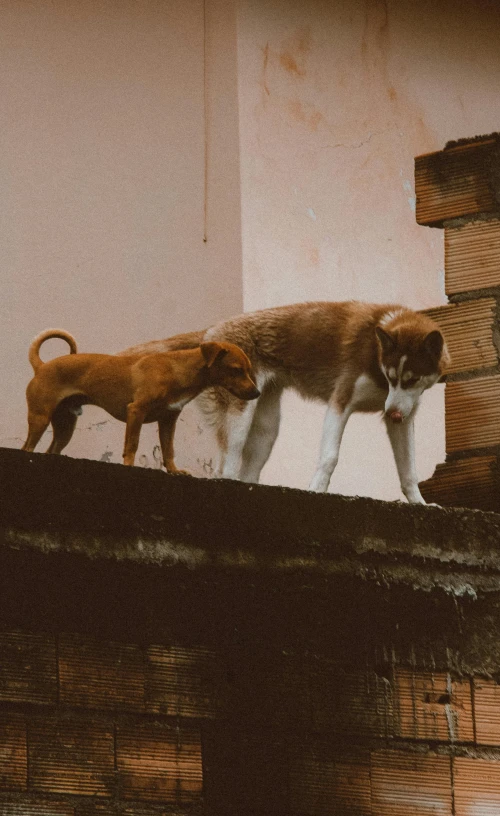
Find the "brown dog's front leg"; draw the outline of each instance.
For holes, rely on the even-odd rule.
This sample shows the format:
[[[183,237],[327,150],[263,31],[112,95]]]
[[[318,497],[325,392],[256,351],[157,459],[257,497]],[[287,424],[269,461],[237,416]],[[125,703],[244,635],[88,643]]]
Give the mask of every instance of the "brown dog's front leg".
[[[174,449],[173,442],[176,423],[181,411],[169,411],[158,421],[160,444],[162,452],[163,462],[164,466],[169,473],[185,474],[189,475],[187,471],[179,470],[176,466],[174,460]]]
[[[139,442],[140,433],[145,416],[145,412],[144,408],[134,403],[130,403],[127,407],[127,415],[125,439],[123,455],[123,464],[130,466],[134,465],[135,457]]]

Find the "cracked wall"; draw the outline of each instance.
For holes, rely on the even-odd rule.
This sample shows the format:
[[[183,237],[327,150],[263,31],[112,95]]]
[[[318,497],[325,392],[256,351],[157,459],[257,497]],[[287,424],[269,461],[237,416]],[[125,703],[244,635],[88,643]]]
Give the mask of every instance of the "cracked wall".
[[[447,140],[498,129],[499,109],[496,87],[500,81],[499,20],[493,3],[384,1],[378,0],[316,0],[306,3],[284,0],[241,0],[238,31],[244,297],[246,310],[308,299],[399,301],[419,310],[444,304],[443,236],[415,224],[414,156],[439,149]],[[355,416],[349,421],[331,491],[393,499],[401,495],[383,425],[375,417]],[[316,465],[324,411],[286,394],[281,436],[263,476],[269,482],[306,487]],[[444,456],[444,391],[442,385],[426,394],[416,423],[419,479],[427,479]]]
[[[29,340],[45,326],[60,325],[74,332],[82,351],[117,351],[130,344],[205,325],[245,309],[316,298],[398,299],[418,309],[443,303],[442,236],[418,228],[414,220],[413,157],[463,135],[494,130],[498,124],[498,24],[493,3],[430,3],[366,1],[211,0],[188,7],[179,2],[122,3],[108,12],[91,2],[7,2],[2,5],[0,73],[6,112],[0,154],[8,181],[2,207],[4,296],[1,326],[5,384],[0,402],[0,443],[20,448],[26,429],[24,391],[31,372],[26,359]],[[401,495],[388,441],[376,417],[351,418],[331,490],[390,499]],[[282,433],[263,479],[305,488],[313,472],[319,446],[323,410],[286,395]],[[68,454],[120,462],[124,426],[87,407]],[[444,456],[443,388],[435,388],[426,397],[417,425],[418,472],[424,480]],[[179,464],[210,476],[213,448],[189,406],[178,425]],[[155,469],[156,429],[145,428],[138,463]],[[47,354],[65,352],[61,345],[46,350]]]
[[[138,342],[199,328],[242,309],[240,208],[239,177],[235,7],[220,0],[181,2],[177,0],[155,0],[99,4],[91,0],[5,1],[0,8],[0,79],[4,125],[0,134],[0,165],[5,184],[0,208],[2,285],[0,330],[4,387],[0,401],[0,446],[21,447],[27,430],[24,390],[32,374],[27,358],[29,342],[42,329],[57,326],[74,333],[80,352],[114,353]],[[121,462],[125,425],[88,406],[80,419],[68,455]],[[184,413],[178,437],[182,466],[202,471],[203,459],[194,411]],[[144,427],[138,459],[143,466],[156,467],[157,428]],[[66,344],[54,340],[42,349],[42,358],[68,353]]]

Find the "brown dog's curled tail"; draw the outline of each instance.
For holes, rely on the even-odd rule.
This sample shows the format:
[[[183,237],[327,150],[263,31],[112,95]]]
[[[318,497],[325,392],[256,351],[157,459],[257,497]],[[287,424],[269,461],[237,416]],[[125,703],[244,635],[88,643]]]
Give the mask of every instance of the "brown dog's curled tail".
[[[42,344],[47,340],[53,338],[59,338],[64,340],[69,344],[71,354],[77,353],[77,348],[76,341],[70,333],[61,329],[47,329],[35,337],[29,347],[29,361],[32,366],[35,373],[44,364],[39,355],[39,351]]]

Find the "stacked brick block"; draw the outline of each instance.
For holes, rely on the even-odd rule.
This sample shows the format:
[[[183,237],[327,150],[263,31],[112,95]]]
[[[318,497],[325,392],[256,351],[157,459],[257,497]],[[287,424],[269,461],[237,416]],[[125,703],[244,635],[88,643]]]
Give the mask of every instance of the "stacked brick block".
[[[420,486],[424,497],[443,505],[459,505],[497,511],[500,506],[500,481],[498,477],[498,458],[500,451],[500,373],[498,307],[500,295],[500,135],[494,135],[448,145],[443,151],[418,157],[415,162],[416,212],[418,224],[444,229],[445,259],[445,288],[450,304],[427,312],[442,326],[452,357],[445,390],[446,462],[438,466],[433,476]]]
[[[213,715],[210,701],[217,683],[208,681],[212,657],[207,649],[165,647],[103,641],[76,635],[1,631],[0,636],[0,815],[9,816],[20,813],[38,816],[115,813],[114,806],[123,802],[122,814],[155,813],[154,802],[166,807],[192,810],[200,800],[202,784],[201,723]],[[151,810],[143,809],[145,803],[151,803]]]
[[[318,816],[420,816],[439,812],[443,816],[467,816],[481,805],[481,816],[500,812],[500,686],[494,680],[399,665],[395,660],[363,669],[324,656],[239,654],[238,660],[228,656],[223,684],[213,655],[208,649],[163,647],[101,641],[89,637],[2,631],[0,639],[0,735],[0,815],[5,816],[151,816],[198,813]]]

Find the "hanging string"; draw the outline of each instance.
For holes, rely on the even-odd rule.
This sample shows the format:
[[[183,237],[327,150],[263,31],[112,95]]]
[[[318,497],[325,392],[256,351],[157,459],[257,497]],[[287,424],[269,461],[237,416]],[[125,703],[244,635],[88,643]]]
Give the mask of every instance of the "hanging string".
[[[204,160],[203,203],[203,242],[207,243],[207,209],[208,187],[208,99],[207,76],[207,23],[206,4],[207,0],[203,0],[203,96],[204,118]]]

